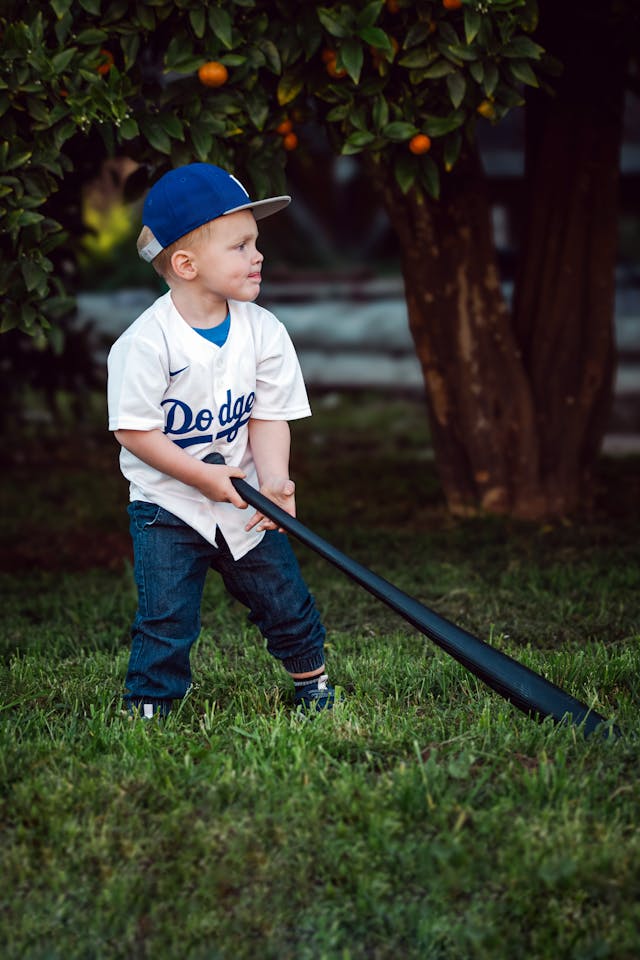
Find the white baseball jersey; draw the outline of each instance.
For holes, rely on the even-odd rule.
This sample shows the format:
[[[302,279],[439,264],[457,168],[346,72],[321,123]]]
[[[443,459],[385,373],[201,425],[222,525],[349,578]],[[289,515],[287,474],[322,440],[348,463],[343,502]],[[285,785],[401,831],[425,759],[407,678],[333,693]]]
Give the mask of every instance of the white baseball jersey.
[[[201,459],[214,450],[221,453],[228,465],[241,467],[249,483],[257,486],[257,475],[249,444],[248,419],[291,420],[311,415],[308,399],[296,352],[284,326],[273,314],[253,303],[229,301],[231,321],[228,338],[222,347],[215,346],[193,330],[179,314],[168,292],[153,303],[114,343],[108,357],[109,430],[161,430],[188,453]],[[121,471],[130,482],[130,499],[155,503],[179,517],[214,545],[218,525],[236,560],[257,544],[265,533],[244,530],[250,513],[225,503],[211,501],[197,490],[152,468],[123,447],[120,456]]]

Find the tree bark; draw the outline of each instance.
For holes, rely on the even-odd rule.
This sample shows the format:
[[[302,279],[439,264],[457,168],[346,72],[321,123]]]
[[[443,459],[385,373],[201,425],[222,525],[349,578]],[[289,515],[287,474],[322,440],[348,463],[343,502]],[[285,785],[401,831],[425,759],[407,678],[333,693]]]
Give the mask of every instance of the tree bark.
[[[440,200],[434,201],[413,190],[404,197],[391,174],[379,166],[370,170],[399,238],[410,327],[423,372],[436,461],[449,509],[455,514],[470,514],[482,510],[536,517],[544,508],[537,489],[538,457],[534,409],[520,351],[511,329],[509,313],[501,292],[492,234],[486,182],[477,153],[470,150],[444,181]]]
[[[609,2],[587,0],[558,5],[547,0],[541,4],[541,28],[538,39],[565,67],[554,97],[538,91],[529,97],[526,116],[527,134],[525,179],[530,203],[528,226],[521,254],[514,299],[514,330],[521,344],[536,408],[536,428],[539,438],[541,478],[551,514],[568,513],[590,497],[593,472],[610,412],[615,355],[614,342],[615,267],[617,251],[618,187],[626,60],[623,43],[618,41]]]
[[[455,514],[470,514],[481,510],[530,519],[558,518],[574,511],[590,496],[592,478],[610,408],[614,358],[613,317],[617,236],[617,189],[626,56],[606,44],[612,37],[602,3],[588,0],[560,14],[556,3],[549,0],[541,5],[551,32],[540,41],[565,64],[565,73],[554,97],[542,93],[532,102],[525,187],[531,202],[528,227],[521,254],[512,316],[501,294],[485,178],[477,153],[471,148],[444,179],[441,198],[436,202],[413,190],[404,197],[391,171],[369,161],[369,173],[380,194],[399,239],[410,326],[423,373],[436,462],[449,509]]]

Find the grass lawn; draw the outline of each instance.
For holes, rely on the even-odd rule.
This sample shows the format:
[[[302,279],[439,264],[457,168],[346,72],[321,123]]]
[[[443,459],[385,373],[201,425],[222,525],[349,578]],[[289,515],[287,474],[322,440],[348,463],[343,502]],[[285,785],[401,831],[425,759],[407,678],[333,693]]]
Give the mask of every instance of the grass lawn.
[[[294,425],[293,474],[298,483],[298,516],[311,528],[448,619],[504,650],[619,724],[625,735],[621,740],[586,739],[574,728],[535,723],[498,697],[382,604],[302,546],[296,550],[329,630],[328,667],[347,697],[340,708],[309,723],[292,712],[290,684],[238,607],[212,577],[206,589],[202,634],[193,652],[194,690],[164,724],[132,722],[121,714],[119,701],[128,655],[128,629],[135,608],[125,510],[127,495],[100,402],[81,433],[56,435],[44,424],[4,440],[2,476],[2,688],[0,720],[0,940],[3,957],[51,960],[120,957],[287,960],[357,960],[361,958],[637,960],[640,955],[640,799],[637,755],[640,649],[640,460],[602,461],[597,500],[589,514],[558,525],[536,525],[496,519],[452,520],[444,509],[419,403],[373,396],[316,398],[315,417]]]

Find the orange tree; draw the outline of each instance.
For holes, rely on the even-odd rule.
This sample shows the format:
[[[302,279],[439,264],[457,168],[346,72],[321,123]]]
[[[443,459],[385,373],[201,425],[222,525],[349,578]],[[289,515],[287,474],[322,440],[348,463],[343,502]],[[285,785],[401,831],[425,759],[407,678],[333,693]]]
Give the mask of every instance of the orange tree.
[[[361,154],[363,167],[387,209],[399,241],[411,329],[422,368],[438,466],[448,504],[456,514],[485,509],[533,517],[557,515],[574,508],[585,493],[602,426],[612,355],[589,359],[586,388],[581,370],[585,352],[560,351],[565,367],[554,372],[553,338],[546,352],[536,348],[545,335],[548,308],[525,296],[528,312],[510,313],[501,295],[490,224],[490,209],[475,138],[478,123],[497,123],[539,85],[548,65],[537,35],[537,6],[534,0],[392,0],[296,4],[295,17],[285,0],[227,0],[218,3],[106,0],[52,0],[48,3],[8,0],[1,20],[2,72],[0,76],[0,214],[3,224],[0,288],[2,330],[17,326],[36,336],[56,331],[74,290],[69,262],[81,230],[78,219],[78,189],[109,153],[125,153],[141,163],[137,189],[172,165],[199,159],[234,168],[259,196],[283,188],[286,154],[299,143],[289,119],[297,111],[323,125],[338,153]],[[625,0],[572,0],[562,8],[586,22],[585,33],[615,17]],[[562,388],[546,403],[545,378],[552,374]],[[579,317],[568,326],[568,345],[581,332]],[[534,260],[522,289],[536,287]],[[548,20],[567,20],[550,2]],[[599,311],[602,330],[612,323],[603,305]],[[614,78],[627,54],[621,45]],[[572,362],[575,380],[565,381]]]

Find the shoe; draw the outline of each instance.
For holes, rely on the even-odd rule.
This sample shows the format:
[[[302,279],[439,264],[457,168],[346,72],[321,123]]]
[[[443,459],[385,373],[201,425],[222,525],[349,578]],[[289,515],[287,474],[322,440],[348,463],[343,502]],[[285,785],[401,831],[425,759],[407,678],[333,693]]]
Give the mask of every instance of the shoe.
[[[157,716],[161,718],[165,717],[170,713],[171,707],[171,701],[167,700],[157,700],[140,698],[138,699],[129,699],[125,700],[125,707],[127,714],[131,717],[138,717],[142,719],[149,720]]]
[[[318,678],[317,686],[309,685],[296,690],[294,698],[295,707],[301,707],[304,711],[321,712],[325,710],[331,710],[335,702],[335,689],[328,684],[328,675],[324,674]]]

